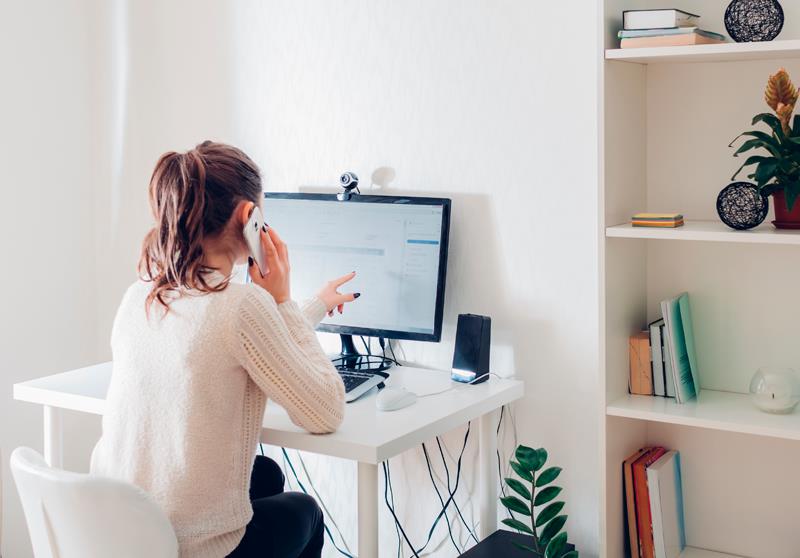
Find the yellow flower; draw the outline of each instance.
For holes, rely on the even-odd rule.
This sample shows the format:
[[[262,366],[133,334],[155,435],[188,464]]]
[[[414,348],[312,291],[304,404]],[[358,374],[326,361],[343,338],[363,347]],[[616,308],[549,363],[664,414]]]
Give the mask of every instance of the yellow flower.
[[[765,93],[765,102],[775,111],[781,122],[784,133],[790,134],[790,127],[789,123],[798,99],[798,90],[792,82],[790,77],[784,68],[780,68],[775,74],[771,75],[768,81]]]

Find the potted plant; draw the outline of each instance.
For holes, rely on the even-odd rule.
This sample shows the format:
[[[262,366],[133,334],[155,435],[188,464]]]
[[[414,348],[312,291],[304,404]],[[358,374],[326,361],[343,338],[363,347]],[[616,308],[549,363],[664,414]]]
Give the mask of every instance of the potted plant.
[[[773,199],[776,219],[773,223],[776,228],[800,229],[800,204],[795,203],[800,193],[800,115],[793,115],[798,98],[798,91],[785,69],[781,68],[778,72],[770,76],[765,93],[765,101],[774,113],[762,113],[755,116],[751,124],[763,123],[769,128],[768,132],[757,130],[745,132],[736,138],[730,145],[731,148],[739,138],[750,137],[734,153],[735,157],[755,149],[764,150],[763,154],[750,156],[733,176],[733,181],[745,167],[753,167],[753,172],[748,177],[756,182],[757,187],[765,195],[772,195]]]
[[[544,448],[534,449],[521,445],[515,449],[515,460],[510,460],[510,466],[519,478],[505,478],[505,485],[517,495],[504,496],[500,501],[511,513],[512,517],[502,520],[504,524],[527,536],[526,542],[512,542],[516,547],[543,558],[576,558],[580,555],[568,541],[567,531],[562,531],[568,516],[560,514],[566,504],[562,501],[555,501],[563,489],[552,484],[563,470],[559,467],[544,468],[549,455]],[[528,518],[527,523],[513,517],[515,513]]]

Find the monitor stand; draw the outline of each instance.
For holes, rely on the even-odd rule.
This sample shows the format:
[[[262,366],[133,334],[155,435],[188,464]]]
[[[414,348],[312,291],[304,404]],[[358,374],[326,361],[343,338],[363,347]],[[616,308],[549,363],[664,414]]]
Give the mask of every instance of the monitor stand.
[[[332,363],[339,371],[346,372],[353,372],[371,374],[383,372],[392,366],[392,361],[380,355],[364,355],[359,353],[355,346],[352,335],[346,334],[340,334],[341,342],[341,351],[339,355],[332,359]]]

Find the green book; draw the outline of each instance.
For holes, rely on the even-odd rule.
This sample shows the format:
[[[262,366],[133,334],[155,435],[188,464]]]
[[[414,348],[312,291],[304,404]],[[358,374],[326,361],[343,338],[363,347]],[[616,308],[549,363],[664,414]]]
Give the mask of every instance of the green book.
[[[661,307],[665,325],[665,349],[672,373],[675,386],[676,401],[683,404],[695,397],[700,389],[698,365],[697,361],[689,296],[686,292],[678,296],[661,302]]]

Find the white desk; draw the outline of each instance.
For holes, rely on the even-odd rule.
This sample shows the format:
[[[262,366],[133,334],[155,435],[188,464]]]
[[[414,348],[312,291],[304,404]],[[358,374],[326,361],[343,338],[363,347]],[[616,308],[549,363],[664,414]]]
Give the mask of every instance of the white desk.
[[[482,539],[497,529],[497,481],[494,463],[497,442],[495,433],[499,408],[522,397],[524,391],[522,381],[490,379],[486,383],[473,386],[457,384],[453,390],[421,399],[414,405],[399,411],[385,413],[375,410],[375,395],[369,395],[347,406],[345,420],[337,432],[326,435],[312,435],[293,425],[284,411],[274,403],[270,403],[265,414],[261,438],[264,443],[358,461],[358,551],[361,558],[378,558],[378,467],[381,462],[474,419],[479,419],[479,485],[480,535]],[[44,405],[44,454],[48,463],[57,467],[62,466],[63,440],[61,413],[62,409],[103,415],[112,366],[110,362],[20,383],[14,385],[14,399]],[[396,386],[401,385],[420,395],[437,392],[447,388],[451,383],[447,372],[407,367],[395,367],[387,384]]]

